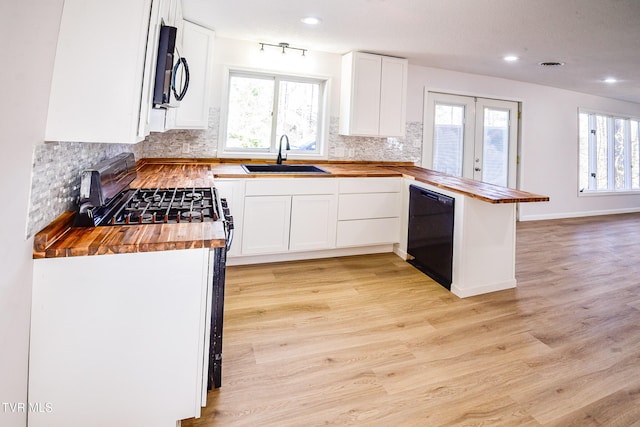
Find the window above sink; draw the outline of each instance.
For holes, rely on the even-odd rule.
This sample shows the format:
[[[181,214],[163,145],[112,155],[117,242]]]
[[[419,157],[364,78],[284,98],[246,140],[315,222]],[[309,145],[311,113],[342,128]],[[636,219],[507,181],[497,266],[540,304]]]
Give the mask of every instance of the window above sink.
[[[269,158],[277,156],[279,139],[284,135],[288,137],[291,149],[287,153],[293,158],[321,158],[326,156],[325,134],[326,122],[328,118],[326,95],[327,80],[316,78],[237,70],[228,70],[227,96],[221,119],[221,136],[218,149],[219,157]]]

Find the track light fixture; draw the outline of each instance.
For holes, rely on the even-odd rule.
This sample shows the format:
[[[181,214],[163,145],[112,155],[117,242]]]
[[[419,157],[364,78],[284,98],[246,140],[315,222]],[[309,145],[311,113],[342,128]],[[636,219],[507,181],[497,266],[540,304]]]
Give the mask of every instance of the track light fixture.
[[[282,42],[276,45],[277,44],[263,43],[261,41],[260,46],[260,52],[264,51],[264,46],[270,46],[274,47],[281,48],[281,52],[283,55],[285,54],[287,49],[297,50],[302,52],[301,56],[305,57],[307,49],[304,49],[290,46],[289,43]]]

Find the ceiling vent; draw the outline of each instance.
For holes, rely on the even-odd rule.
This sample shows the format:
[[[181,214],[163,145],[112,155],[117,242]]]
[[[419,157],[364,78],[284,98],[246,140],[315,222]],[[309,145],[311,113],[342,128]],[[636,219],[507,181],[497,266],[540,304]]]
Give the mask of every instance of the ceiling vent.
[[[540,62],[539,65],[545,67],[557,67],[562,66],[566,63],[562,62],[552,61],[546,61],[544,62]]]

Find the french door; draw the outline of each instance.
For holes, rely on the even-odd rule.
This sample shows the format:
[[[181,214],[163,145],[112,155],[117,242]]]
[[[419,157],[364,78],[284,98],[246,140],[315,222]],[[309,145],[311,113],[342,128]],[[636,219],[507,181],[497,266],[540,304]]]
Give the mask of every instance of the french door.
[[[429,92],[425,98],[425,125],[422,164],[426,167],[437,171],[511,188],[516,188],[517,150],[518,126],[518,106],[517,102]]]

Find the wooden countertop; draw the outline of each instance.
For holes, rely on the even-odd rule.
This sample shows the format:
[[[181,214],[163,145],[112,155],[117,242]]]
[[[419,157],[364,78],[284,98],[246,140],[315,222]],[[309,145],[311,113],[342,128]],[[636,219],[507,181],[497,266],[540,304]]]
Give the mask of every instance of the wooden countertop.
[[[240,163],[270,163],[263,160],[183,159],[143,159],[138,164],[138,176],[130,186],[134,188],[204,187],[212,187],[216,178],[298,178],[302,177],[325,178],[348,177],[405,177],[490,203],[543,202],[548,201],[548,197],[448,175],[415,166],[407,162],[368,162],[290,161],[286,163],[297,163],[314,164],[328,171],[328,174],[247,174]],[[158,224],[127,226],[92,227],[71,227],[75,212],[66,212],[34,237],[34,258],[81,256],[183,249],[224,247],[224,231],[221,224],[216,222],[202,223]]]
[[[140,163],[139,174],[150,178],[139,178],[135,181],[148,180],[151,187],[156,187],[153,177],[171,177],[176,182],[184,182],[186,187],[204,178],[203,174],[212,179],[219,178],[298,178],[302,177],[325,178],[348,177],[405,177],[493,204],[535,202],[549,201],[549,197],[454,176],[415,166],[408,162],[380,162],[358,161],[354,162],[312,161],[287,161],[286,164],[313,164],[329,172],[328,174],[249,174],[241,167],[242,163],[250,164],[273,163],[273,161],[258,160],[218,159],[143,159]],[[143,185],[131,185],[139,187]]]
[[[188,249],[224,247],[225,243],[223,226],[219,222],[167,224],[157,224],[120,226],[72,227],[75,212],[66,212],[35,236],[33,258],[40,258],[81,256]],[[131,184],[131,188],[206,187],[213,187],[212,165],[191,163],[177,164],[155,164],[148,167],[142,162],[138,168],[138,176]]]
[[[395,167],[392,166],[385,168],[402,173],[406,177],[444,189],[463,194],[469,197],[481,200],[490,203],[497,204],[527,202],[542,202],[549,201],[549,197],[518,190],[507,188],[469,179],[457,177],[442,173],[414,166],[408,167],[407,166]]]

